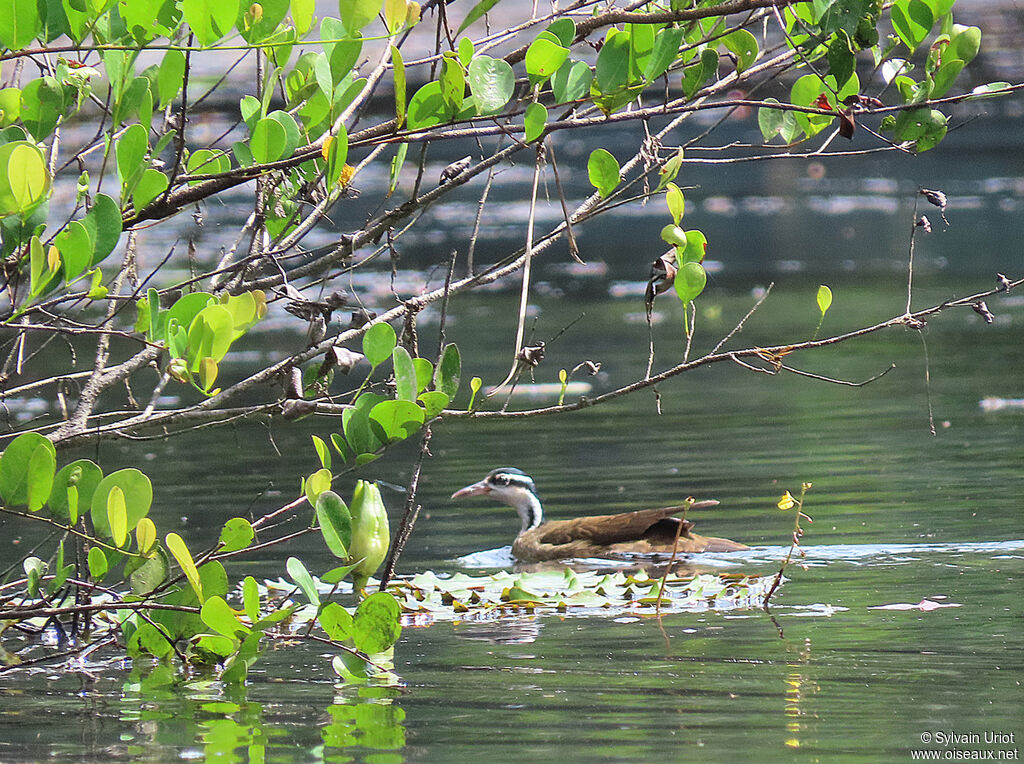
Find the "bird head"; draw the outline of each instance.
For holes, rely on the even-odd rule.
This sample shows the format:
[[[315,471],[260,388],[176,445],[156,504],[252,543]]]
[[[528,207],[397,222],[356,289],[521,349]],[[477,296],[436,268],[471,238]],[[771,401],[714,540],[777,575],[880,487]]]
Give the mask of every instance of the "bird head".
[[[493,470],[482,479],[455,492],[450,498],[455,499],[464,497],[485,495],[504,504],[514,507],[536,500],[537,496],[536,487],[531,477],[520,470],[515,468],[506,467]]]

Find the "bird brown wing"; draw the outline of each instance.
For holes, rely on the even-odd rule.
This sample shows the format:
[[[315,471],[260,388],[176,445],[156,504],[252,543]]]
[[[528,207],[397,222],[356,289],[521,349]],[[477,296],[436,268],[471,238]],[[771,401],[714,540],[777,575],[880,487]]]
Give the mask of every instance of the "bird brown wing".
[[[569,520],[549,521],[539,528],[539,541],[544,544],[561,545],[581,541],[603,546],[646,539],[656,543],[672,543],[679,520],[673,516],[683,511],[686,505],[642,510],[622,514],[584,517]],[[717,505],[717,501],[709,500],[692,503],[690,509],[707,507]],[[684,521],[682,536],[687,537],[693,525],[690,521]]]

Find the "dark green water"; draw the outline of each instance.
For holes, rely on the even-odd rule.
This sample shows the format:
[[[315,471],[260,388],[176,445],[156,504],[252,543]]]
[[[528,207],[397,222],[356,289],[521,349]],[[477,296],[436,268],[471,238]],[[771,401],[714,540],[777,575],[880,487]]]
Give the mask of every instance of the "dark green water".
[[[774,506],[782,492],[810,481],[805,569],[795,565],[774,600],[773,619],[760,610],[620,618],[537,616],[406,629],[394,655],[400,688],[336,687],[328,656],[299,646],[270,651],[242,690],[101,660],[0,679],[0,762],[217,759],[223,761],[708,761],[909,761],[915,749],[1018,751],[1024,731],[1024,633],[1022,629],[1024,408],[982,409],[983,398],[1024,398],[1024,299],[1013,294],[989,301],[994,325],[965,309],[933,319],[924,332],[931,382],[926,386],[924,345],[918,332],[898,329],[787,362],[817,374],[859,381],[897,364],[889,374],[864,388],[844,387],[787,374],[770,377],[723,364],[663,383],[661,416],[649,391],[568,416],[513,422],[448,422],[436,428],[419,495],[424,508],[399,573],[480,571],[459,558],[510,544],[518,523],[509,509],[483,502],[454,504],[446,497],[495,466],[517,466],[534,475],[551,518],[652,506],[694,495],[718,498],[722,507],[696,519],[700,531],[745,541],[753,550],[710,562],[723,571],[774,573],[789,541],[792,518]],[[900,314],[905,300],[903,265],[913,189],[948,179],[961,194],[948,212],[954,227],[921,244],[915,307],[987,289],[997,270],[1020,277],[1023,192],[1020,151],[1006,149],[1013,127],[986,127],[971,152],[956,144],[895,168],[865,164],[819,182],[758,170],[756,186],[743,184],[744,168],[701,176],[742,212],[776,197],[789,205],[772,218],[723,215],[723,203],[689,203],[687,218],[706,230],[723,268],[701,298],[695,354],[714,345],[755,302],[750,290],[777,281],[771,296],[730,346],[760,346],[808,339],[818,319],[813,298],[820,278],[831,284],[836,297],[821,333],[832,334]],[[317,467],[308,434],[327,435],[336,424],[323,419],[292,427],[244,425],[137,447],[106,446],[88,453],[106,468],[137,465],[153,477],[160,529],[210,541],[228,517],[271,509],[294,497],[300,477]],[[549,350],[535,382],[554,383],[558,371],[588,359],[602,363],[595,393],[629,382],[646,362],[647,337],[641,297],[610,299],[604,282],[584,296],[537,296],[535,336],[547,340],[585,313]],[[474,374],[493,384],[506,373],[517,298],[503,293],[456,301],[448,336],[464,349],[464,380]],[[612,279],[641,280],[657,243],[627,245],[635,229],[656,239],[655,216],[617,218],[588,242],[590,258],[609,260]],[[304,544],[234,568],[232,575],[280,576],[288,554],[299,554],[318,573],[330,566],[327,556]],[[656,335],[659,367],[677,362],[682,352],[680,313],[667,299]],[[400,486],[407,482],[414,449],[410,443],[370,466],[364,475]],[[257,336],[249,349],[275,355],[297,337],[283,332]],[[846,213],[823,203],[845,193],[854,208]],[[521,225],[499,247],[504,253],[519,243]],[[942,608],[874,609],[926,601]],[[10,554],[17,532],[5,526],[4,557]],[[950,743],[952,735],[978,735],[983,743]],[[986,734],[1014,735],[1014,741],[984,744]],[[457,240],[457,230],[439,220],[436,229]],[[470,557],[503,565],[503,553]],[[890,177],[883,191],[864,178]],[[394,491],[384,497],[396,509],[402,498]],[[929,433],[929,395],[937,434]]]
[[[717,562],[729,571],[773,572],[789,536],[791,517],[773,506],[781,492],[810,480],[806,570],[795,567],[775,600],[774,622],[760,610],[617,619],[544,616],[406,629],[395,656],[401,688],[336,688],[326,656],[294,647],[270,652],[242,691],[200,679],[164,686],[146,670],[98,662],[71,676],[57,667],[0,684],[0,761],[213,758],[229,761],[457,761],[489,757],[530,761],[735,761],[742,758],[872,761],[909,760],[911,749],[1018,749],[1009,745],[921,745],[924,733],[1022,732],[1024,658],[1020,595],[1024,564],[1020,511],[1024,410],[982,411],[981,398],[1020,395],[1022,306],[1011,297],[990,305],[1002,319],[990,327],[968,311],[936,319],[927,331],[937,436],[929,435],[921,340],[905,329],[792,363],[815,372],[858,380],[896,363],[897,369],[866,388],[847,388],[787,375],[770,378],[724,365],[663,385],[663,415],[645,394],[570,416],[518,423],[449,423],[437,429],[422,484],[423,513],[400,571],[466,569],[455,558],[509,543],[516,521],[507,507],[447,501],[450,492],[502,463],[518,465],[535,476],[552,517],[657,504],[691,493],[721,499],[723,508],[701,519],[699,529],[746,541],[755,549]],[[287,496],[314,465],[306,434],[273,433],[282,456],[271,458],[265,429],[248,427],[154,447],[145,467],[153,477],[164,525],[187,513],[190,532],[215,534],[225,519],[246,509],[267,482]],[[553,345],[545,375],[588,356],[604,362],[602,388],[624,381],[645,355],[645,327],[623,317],[637,308],[632,300],[593,301],[572,337]],[[780,287],[739,340],[752,346],[813,332],[810,286]],[[833,330],[899,311],[900,290],[882,281],[837,289]],[[478,333],[508,334],[514,298],[463,303],[452,327],[452,339],[479,348]],[[707,294],[706,305],[720,305],[724,329],[752,303],[752,297],[720,288]],[[297,547],[235,572],[277,577],[289,552],[326,569],[327,558]],[[567,300],[537,300],[541,327],[565,325],[580,308]],[[408,475],[410,449],[379,462],[374,475],[400,485]],[[673,315],[659,327],[658,345],[666,362],[679,349]],[[501,358],[466,356],[466,367],[492,379],[500,375]],[[927,600],[956,607],[879,611],[876,606]],[[964,293],[961,284],[932,283],[928,291],[944,295]],[[117,448],[103,448],[104,464],[127,458]],[[306,432],[329,432],[327,421],[311,423]],[[273,507],[281,498],[270,494],[255,505]],[[472,320],[490,304],[491,322]]]

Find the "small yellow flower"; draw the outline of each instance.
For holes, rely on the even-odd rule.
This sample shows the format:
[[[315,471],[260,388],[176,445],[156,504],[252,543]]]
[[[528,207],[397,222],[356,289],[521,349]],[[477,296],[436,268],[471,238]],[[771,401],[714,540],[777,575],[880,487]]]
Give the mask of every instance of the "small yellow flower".
[[[810,482],[806,482],[802,483],[802,490],[805,492],[809,491],[812,487],[812,483]]]
[[[778,508],[785,511],[793,508],[796,503],[789,491],[786,491],[777,503]]]
[[[321,151],[322,156],[324,160],[327,160],[329,154],[330,146],[334,139],[334,136],[327,136],[324,141]]]

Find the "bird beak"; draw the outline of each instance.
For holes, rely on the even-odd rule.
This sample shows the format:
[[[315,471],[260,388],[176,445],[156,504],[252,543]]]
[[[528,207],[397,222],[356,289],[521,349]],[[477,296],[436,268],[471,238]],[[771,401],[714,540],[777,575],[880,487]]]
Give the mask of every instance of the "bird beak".
[[[455,499],[468,496],[487,495],[491,490],[491,486],[483,480],[467,486],[459,490],[452,494],[451,499]]]

